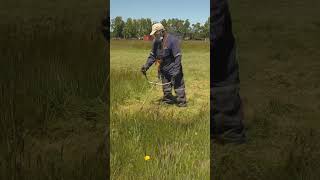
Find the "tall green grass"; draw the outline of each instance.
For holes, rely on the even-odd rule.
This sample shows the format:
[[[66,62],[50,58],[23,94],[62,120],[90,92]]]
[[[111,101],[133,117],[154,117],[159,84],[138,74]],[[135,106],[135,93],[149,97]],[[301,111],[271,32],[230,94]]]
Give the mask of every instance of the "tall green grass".
[[[209,69],[205,69],[209,61],[208,46],[203,42],[186,42],[185,46],[196,47],[197,50],[201,46],[208,50],[202,50],[202,54],[191,48],[185,47],[181,49],[186,52],[183,56],[183,62],[186,81],[187,98],[189,98],[189,107],[184,109],[173,106],[160,105],[158,101],[162,96],[162,91],[161,87],[152,87],[145,79],[139,70],[149,53],[151,42],[139,41],[111,41],[111,109],[110,129],[111,145],[110,153],[111,157],[111,179],[209,179],[209,149],[209,83],[202,82],[209,82]],[[151,67],[148,73],[150,78],[156,77],[155,67]],[[191,66],[190,62],[195,60],[199,61],[198,66]],[[151,159],[147,161],[143,160],[145,155],[149,155]],[[197,86],[196,78],[203,81]],[[192,67],[197,71],[193,77]],[[196,98],[199,100],[192,100]]]
[[[0,113],[0,150],[0,179],[79,179],[106,179],[108,171],[108,163],[105,133],[107,125],[107,77],[106,46],[101,33],[99,31],[99,22],[104,9],[101,5],[101,11],[94,14],[86,12],[81,16],[77,10],[73,15],[69,14],[65,16],[51,10],[41,15],[37,14],[48,5],[38,2],[38,11],[28,6],[20,9],[20,13],[2,20],[0,27],[1,38],[0,51]],[[9,1],[0,9],[12,8],[12,13],[18,13],[17,8],[13,9]],[[7,9],[1,12],[11,12]]]
[[[320,166],[319,141],[320,134],[319,111],[319,88],[316,84],[320,83],[318,54],[317,50],[320,46],[318,39],[319,35],[319,29],[317,25],[319,13],[315,8],[320,5],[318,1],[309,0],[305,1],[278,1],[272,0],[265,3],[249,0],[242,0],[230,2],[231,13],[233,20],[233,29],[236,38],[240,69],[240,85],[241,91],[240,95],[244,101],[245,117],[244,122],[247,129],[248,143],[240,146],[229,145],[225,146],[214,145],[211,150],[212,154],[212,178],[222,180],[257,180],[272,179],[281,180],[285,179],[304,180],[312,180],[319,179]]]

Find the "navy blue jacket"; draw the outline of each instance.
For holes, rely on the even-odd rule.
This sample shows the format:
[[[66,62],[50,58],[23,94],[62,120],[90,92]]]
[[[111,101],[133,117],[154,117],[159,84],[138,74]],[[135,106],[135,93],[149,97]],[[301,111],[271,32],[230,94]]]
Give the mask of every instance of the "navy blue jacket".
[[[181,54],[180,43],[178,38],[171,34],[167,34],[167,37],[162,40],[154,40],[152,44],[152,49],[145,65],[145,66],[148,70],[152,64],[157,60],[155,59],[160,59],[161,61],[160,68],[160,72],[164,74],[168,74],[174,76],[180,73],[182,68],[181,63],[181,59],[182,55]]]

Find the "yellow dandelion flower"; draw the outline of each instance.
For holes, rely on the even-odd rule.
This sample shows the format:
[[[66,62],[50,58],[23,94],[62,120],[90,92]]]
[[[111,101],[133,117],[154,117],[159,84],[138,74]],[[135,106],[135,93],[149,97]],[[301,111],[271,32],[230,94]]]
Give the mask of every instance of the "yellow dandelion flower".
[[[150,156],[146,155],[144,158],[144,160],[147,160],[145,161],[150,160]]]

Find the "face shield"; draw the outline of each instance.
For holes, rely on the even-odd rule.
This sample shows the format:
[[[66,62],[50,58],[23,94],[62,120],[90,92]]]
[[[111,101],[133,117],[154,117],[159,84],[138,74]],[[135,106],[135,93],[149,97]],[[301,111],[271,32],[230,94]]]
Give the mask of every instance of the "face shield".
[[[155,34],[154,35],[156,40],[162,40],[163,38],[163,31],[162,30],[160,31],[155,32]]]

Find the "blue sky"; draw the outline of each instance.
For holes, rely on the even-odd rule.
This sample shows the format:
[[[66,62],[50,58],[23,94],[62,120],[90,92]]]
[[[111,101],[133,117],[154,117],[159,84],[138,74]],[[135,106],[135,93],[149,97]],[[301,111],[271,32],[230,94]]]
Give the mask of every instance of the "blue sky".
[[[210,0],[110,0],[110,15],[112,19],[117,16],[121,16],[125,21],[129,17],[136,19],[141,18],[150,18],[154,21],[159,21],[163,19],[175,18],[184,19],[182,20],[188,19],[192,24],[197,22],[204,23],[210,15]]]

